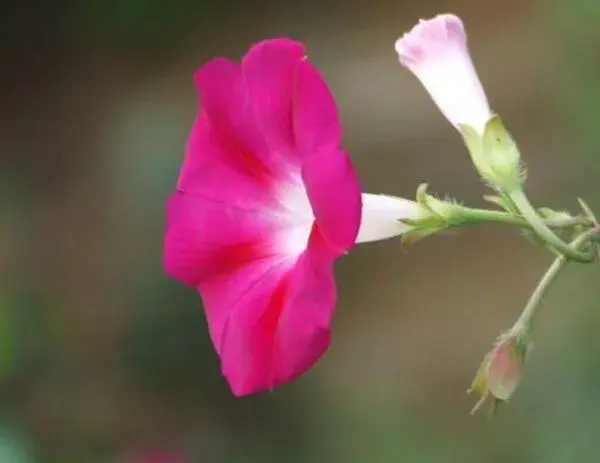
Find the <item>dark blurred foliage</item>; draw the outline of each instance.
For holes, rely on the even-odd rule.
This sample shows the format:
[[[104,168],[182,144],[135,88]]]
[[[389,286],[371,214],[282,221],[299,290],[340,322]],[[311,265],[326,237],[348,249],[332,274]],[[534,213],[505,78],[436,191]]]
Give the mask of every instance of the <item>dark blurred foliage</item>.
[[[569,270],[546,301],[531,365],[513,403],[492,422],[467,415],[472,403],[464,394],[480,360],[498,333],[513,321],[549,258],[509,231],[482,229],[433,238],[404,253],[396,241],[363,246],[337,265],[340,294],[333,347],[322,362],[297,382],[270,393],[239,399],[229,393],[210,344],[198,295],[164,276],[161,264],[164,201],[173,187],[197,101],[190,74],[213,55],[239,57],[254,40],[285,34],[307,42],[313,60],[323,71],[338,99],[349,146],[367,190],[409,196],[420,182],[428,179],[436,190],[476,204],[482,191],[455,132],[440,116],[416,81],[397,65],[392,42],[417,19],[451,9],[465,18],[475,59],[494,106],[518,139],[529,167],[532,198],[572,208],[578,195],[599,210],[597,171],[600,63],[597,59],[599,6],[594,0],[521,2],[427,1],[268,2],[156,0],[20,1],[0,3],[0,463],[69,463],[122,462],[133,449],[181,449],[195,462],[225,463],[366,462],[594,462],[599,458],[600,362],[597,268]]]

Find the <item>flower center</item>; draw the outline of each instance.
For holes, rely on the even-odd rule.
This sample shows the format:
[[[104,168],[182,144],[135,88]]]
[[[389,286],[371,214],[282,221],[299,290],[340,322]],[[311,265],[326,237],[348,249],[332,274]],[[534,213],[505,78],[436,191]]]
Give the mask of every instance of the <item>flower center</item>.
[[[315,218],[312,209],[306,190],[301,180],[286,185],[282,190],[280,198],[282,206],[282,210],[278,215],[277,219],[281,226],[281,235],[280,242],[283,252],[290,255],[300,255],[307,247],[308,241]]]

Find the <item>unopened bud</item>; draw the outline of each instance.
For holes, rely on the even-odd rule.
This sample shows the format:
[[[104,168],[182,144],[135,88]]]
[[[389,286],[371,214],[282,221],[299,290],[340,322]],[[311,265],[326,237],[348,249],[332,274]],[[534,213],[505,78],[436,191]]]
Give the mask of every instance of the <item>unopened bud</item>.
[[[499,404],[508,402],[514,393],[521,379],[526,358],[530,345],[516,336],[507,336],[501,338],[491,351],[485,357],[468,392],[481,396],[471,413],[479,409],[487,399],[491,399],[491,406],[490,413],[494,413]]]

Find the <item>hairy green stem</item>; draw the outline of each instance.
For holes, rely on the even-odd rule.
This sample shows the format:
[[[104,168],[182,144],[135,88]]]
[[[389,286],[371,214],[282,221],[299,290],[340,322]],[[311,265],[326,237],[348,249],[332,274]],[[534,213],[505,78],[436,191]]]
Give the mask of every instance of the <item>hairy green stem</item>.
[[[531,204],[524,193],[522,189],[516,189],[508,195],[524,218],[531,226],[538,236],[555,249],[559,253],[567,258],[583,263],[588,263],[594,261],[596,257],[594,248],[590,247],[588,252],[583,252],[577,247],[573,247],[566,243],[558,236],[554,233],[539,215],[537,211]]]
[[[531,330],[534,318],[538,308],[544,296],[552,284],[570,259],[564,254],[560,254],[553,262],[539,282],[518,319],[510,330],[510,335],[521,337],[528,336]],[[577,251],[594,235],[599,232],[597,228],[593,228],[581,234],[568,245],[569,249]]]
[[[473,225],[487,222],[518,226],[519,227],[533,229],[533,227],[526,219],[519,215],[508,212],[493,210],[470,208],[465,207],[462,211],[462,219],[455,225]],[[546,227],[557,228],[568,228],[580,225],[591,225],[588,218],[577,216],[572,216],[563,218],[541,219]]]

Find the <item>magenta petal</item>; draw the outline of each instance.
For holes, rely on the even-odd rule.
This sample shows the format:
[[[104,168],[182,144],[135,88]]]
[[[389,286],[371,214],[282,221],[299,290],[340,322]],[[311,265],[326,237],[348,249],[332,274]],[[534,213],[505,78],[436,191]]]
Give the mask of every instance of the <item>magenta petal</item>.
[[[272,259],[255,262],[244,268],[242,272],[222,276],[200,284],[212,338],[221,357],[222,371],[235,395],[244,395],[271,388],[294,379],[308,369],[323,355],[329,344],[330,334],[329,327],[336,297],[332,266],[335,256],[323,241],[317,228],[314,228],[309,249],[295,260],[283,259]]]
[[[201,115],[197,117],[192,126],[186,145],[184,160],[180,170],[180,174],[177,183],[177,189],[181,191],[185,191],[190,179],[193,175],[201,166],[204,160],[212,155],[218,155],[217,147],[209,131],[208,119],[205,116]]]
[[[273,179],[256,174],[257,167],[255,163],[255,158],[233,150],[223,144],[205,116],[201,115],[194,123],[186,148],[186,154],[178,183],[178,189],[184,192],[202,196],[224,204],[247,209],[269,209],[276,208],[278,204],[275,196]]]
[[[341,142],[341,128],[336,103],[325,81],[321,76],[318,70],[309,62],[304,60],[298,64],[296,72],[296,87],[294,105],[294,127],[297,147],[301,153],[311,153],[326,147],[338,147]]]
[[[274,378],[277,384],[291,381],[316,363],[328,348],[330,340],[330,327],[337,295],[333,268],[333,264],[337,255],[326,243],[319,229],[315,226],[311,235],[308,249],[299,259],[291,275],[288,290],[288,309],[283,312],[278,325],[277,341],[274,360],[275,368]]]
[[[241,66],[223,58],[216,58],[206,64],[199,69],[194,76],[197,88],[200,94],[200,101],[210,127],[219,141],[222,148],[229,155],[232,162],[237,163],[251,175],[264,181],[274,176],[273,172],[265,155],[268,151],[255,121],[252,106],[249,100]]]
[[[306,53],[302,44],[288,39],[280,38],[261,42],[253,46],[245,56],[242,62],[242,69],[257,123],[265,138],[267,144],[272,151],[274,156],[280,156],[285,160],[297,163],[295,149],[295,141],[292,120],[292,110],[296,68]]]
[[[228,274],[242,267],[248,263],[271,255],[275,252],[269,239],[273,234],[273,226],[269,221],[260,220],[260,213],[224,205],[202,196],[194,196],[176,193],[169,200],[167,208],[167,228],[164,241],[164,266],[167,274],[191,286],[196,286],[205,279],[220,274]]]
[[[249,117],[245,95],[246,89],[240,65],[225,58],[215,58],[205,64],[194,74],[194,78],[202,107],[217,130],[222,130],[228,135],[232,134],[241,129],[253,129],[244,125],[249,121]]]
[[[360,187],[356,173],[349,157],[345,152],[338,149],[324,149],[306,157],[303,164],[302,175],[317,223],[321,229],[326,240],[340,254],[349,250],[354,244],[360,224],[362,209],[362,203]]]

